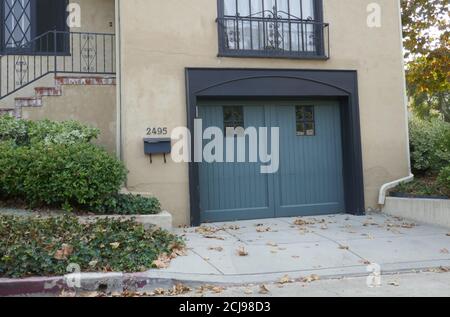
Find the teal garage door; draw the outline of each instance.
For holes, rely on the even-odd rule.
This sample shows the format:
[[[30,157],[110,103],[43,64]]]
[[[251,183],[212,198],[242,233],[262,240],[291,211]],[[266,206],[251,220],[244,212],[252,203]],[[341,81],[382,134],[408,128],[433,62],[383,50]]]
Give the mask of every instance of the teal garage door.
[[[337,101],[304,101],[300,102],[241,102],[203,102],[198,105],[198,115],[202,120],[204,130],[210,127],[217,127],[223,130],[227,127],[242,127],[246,128],[279,127],[279,170],[274,174],[261,174],[261,161],[251,163],[249,153],[249,137],[245,138],[246,153],[245,162],[238,162],[237,148],[229,155],[223,150],[224,162],[199,162],[199,182],[201,222],[224,221],[278,217],[304,216],[330,214],[345,212],[344,195],[341,125],[339,105]],[[240,136],[228,136],[224,133],[223,145],[227,143],[227,138],[244,138]],[[234,158],[234,162],[227,162],[226,156]],[[204,145],[211,141],[206,139]]]

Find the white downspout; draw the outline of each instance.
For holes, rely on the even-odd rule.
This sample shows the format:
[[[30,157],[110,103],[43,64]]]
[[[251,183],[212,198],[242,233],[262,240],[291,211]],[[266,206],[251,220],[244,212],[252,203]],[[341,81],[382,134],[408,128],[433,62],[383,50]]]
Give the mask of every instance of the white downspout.
[[[121,5],[120,0],[115,0],[115,17],[116,31],[115,29],[116,37],[116,106],[116,154],[120,160],[124,159],[123,155],[123,151],[122,142],[123,138],[122,105],[122,86],[121,53],[121,18],[120,11]]]
[[[410,182],[415,179],[413,173],[412,175],[412,170],[410,156],[411,155],[410,150],[409,125],[408,105],[408,101],[406,83],[406,76],[404,56],[403,35],[402,31],[403,29],[402,25],[401,6],[400,0],[398,0],[399,23],[400,41],[401,50],[400,51],[402,55],[402,71],[404,80],[403,81],[404,104],[405,110],[406,134],[406,148],[408,166],[409,176],[387,183],[382,186],[379,193],[379,197],[378,201],[379,205],[383,206],[385,204],[387,191],[397,186],[402,183]]]

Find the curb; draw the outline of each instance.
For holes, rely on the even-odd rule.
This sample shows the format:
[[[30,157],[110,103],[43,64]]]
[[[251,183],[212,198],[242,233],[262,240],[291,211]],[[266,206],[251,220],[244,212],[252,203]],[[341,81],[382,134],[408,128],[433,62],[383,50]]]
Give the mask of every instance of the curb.
[[[56,277],[45,277],[18,279],[0,279],[0,297],[7,297],[41,295],[52,295],[57,296],[63,292],[86,292],[121,293],[125,290],[141,292],[151,292],[158,288],[169,289],[176,285],[181,283],[193,288],[207,284],[212,285],[231,286],[251,284],[273,283],[278,281],[283,277],[287,275],[294,279],[315,274],[320,276],[321,280],[328,280],[369,276],[365,266],[354,266],[345,268],[310,270],[261,274],[233,275],[208,275],[173,273],[153,270],[143,273],[90,273],[72,274]],[[415,273],[435,270],[440,267],[449,267],[450,261],[421,262],[412,262],[407,265],[387,264],[380,274],[385,275]]]

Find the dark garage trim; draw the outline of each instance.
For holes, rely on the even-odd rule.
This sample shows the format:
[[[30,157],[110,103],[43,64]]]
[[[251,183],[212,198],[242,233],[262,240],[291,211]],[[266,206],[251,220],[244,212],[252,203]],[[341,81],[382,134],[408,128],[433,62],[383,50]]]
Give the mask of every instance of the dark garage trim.
[[[196,114],[197,100],[204,98],[228,99],[233,98],[283,98],[328,97],[339,98],[342,117],[344,188],[346,209],[349,214],[360,215],[365,214],[365,206],[363,172],[360,124],[357,71],[348,70],[306,70],[282,69],[204,68],[186,68],[187,109],[187,119],[189,131],[193,131]],[[198,163],[191,162],[189,167],[190,207],[191,225],[200,225],[200,215],[199,170]]]

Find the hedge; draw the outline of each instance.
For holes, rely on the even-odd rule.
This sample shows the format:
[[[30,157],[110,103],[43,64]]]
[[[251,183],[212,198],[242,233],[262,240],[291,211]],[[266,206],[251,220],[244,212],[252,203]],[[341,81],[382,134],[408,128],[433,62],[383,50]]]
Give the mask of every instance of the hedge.
[[[118,160],[103,149],[89,142],[98,136],[98,130],[83,125],[75,121],[61,122],[43,121],[35,122],[17,119],[4,115],[0,120],[0,198],[4,199],[24,201],[32,207],[38,207],[45,206],[61,208],[68,211],[77,210],[96,213],[113,214],[152,214],[160,212],[161,208],[159,201],[155,198],[147,198],[136,196],[117,194],[126,180],[127,172],[122,162]]]
[[[414,117],[410,122],[410,132],[411,154],[412,165],[415,172],[422,173],[430,172],[439,173],[441,169],[450,165],[450,124],[438,119],[434,119],[430,121],[425,121]]]

